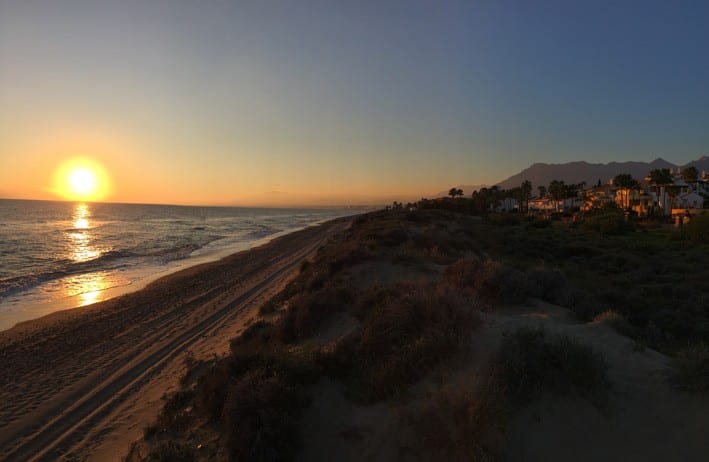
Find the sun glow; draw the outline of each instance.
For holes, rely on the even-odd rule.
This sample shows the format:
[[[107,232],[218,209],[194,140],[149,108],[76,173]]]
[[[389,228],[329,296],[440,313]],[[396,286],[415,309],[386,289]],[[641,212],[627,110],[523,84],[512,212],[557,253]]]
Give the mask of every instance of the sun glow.
[[[104,168],[96,161],[89,159],[71,159],[63,163],[57,170],[54,176],[54,192],[67,200],[94,201],[105,199],[110,193],[110,183],[109,178]]]

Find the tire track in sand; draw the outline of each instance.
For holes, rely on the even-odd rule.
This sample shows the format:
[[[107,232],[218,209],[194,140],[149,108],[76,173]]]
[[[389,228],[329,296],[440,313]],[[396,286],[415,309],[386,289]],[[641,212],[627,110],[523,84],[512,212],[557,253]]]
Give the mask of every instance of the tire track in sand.
[[[226,300],[219,300],[219,293],[209,300],[204,297],[199,297],[204,305],[215,301],[221,305],[216,311],[178,335],[157,344],[150,350],[136,357],[103,381],[87,383],[61,402],[61,411],[55,408],[48,411],[51,415],[45,415],[39,419],[43,424],[29,423],[0,436],[0,446],[10,449],[2,455],[4,460],[55,460],[65,455],[68,447],[81,439],[119,404],[140,390],[141,386],[199,338],[220,327],[220,324],[236,312],[240,312],[279,278],[284,278],[294,271],[301,262],[315,251],[340,226],[332,226],[298,252],[265,261],[268,274],[249,287]],[[158,338],[164,334],[164,330],[152,333],[151,337]],[[7,448],[14,441],[24,438],[15,448]]]

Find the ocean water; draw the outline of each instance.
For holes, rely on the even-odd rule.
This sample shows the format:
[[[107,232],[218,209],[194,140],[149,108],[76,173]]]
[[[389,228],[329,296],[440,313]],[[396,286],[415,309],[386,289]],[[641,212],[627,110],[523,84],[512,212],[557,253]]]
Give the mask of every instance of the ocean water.
[[[56,310],[83,306],[140,288],[156,278],[187,266],[220,258],[234,252],[246,249],[276,236],[337,217],[354,214],[356,210],[332,209],[281,209],[90,203],[11,200],[0,200],[0,330],[9,328],[17,322],[38,317]]]

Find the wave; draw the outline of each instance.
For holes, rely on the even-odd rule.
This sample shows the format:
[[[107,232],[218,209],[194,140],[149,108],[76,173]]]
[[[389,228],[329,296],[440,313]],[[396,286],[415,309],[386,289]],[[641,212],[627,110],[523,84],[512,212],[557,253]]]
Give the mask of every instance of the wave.
[[[171,261],[187,258],[193,252],[202,246],[194,244],[188,244],[172,248],[163,249],[143,254],[127,250],[119,250],[107,252],[94,259],[82,262],[75,262],[67,260],[61,260],[57,262],[57,267],[53,270],[32,274],[27,274],[8,278],[0,279],[0,299],[13,294],[39,285],[50,281],[84,273],[106,270],[115,270],[128,267],[149,264],[164,264]]]

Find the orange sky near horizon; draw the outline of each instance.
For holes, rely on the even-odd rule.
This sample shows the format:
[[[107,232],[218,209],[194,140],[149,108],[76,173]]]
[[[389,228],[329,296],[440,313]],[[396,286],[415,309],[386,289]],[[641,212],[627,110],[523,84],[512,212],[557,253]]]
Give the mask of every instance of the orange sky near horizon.
[[[131,137],[95,131],[81,133],[76,131],[43,137],[25,138],[35,142],[9,144],[7,139],[2,141],[4,149],[24,153],[15,157],[11,170],[0,171],[0,197],[7,198],[50,200],[73,200],[57,183],[56,174],[63,164],[73,159],[85,159],[102,167],[110,184],[98,186],[107,188],[106,194],[96,199],[108,202],[263,206],[383,204],[396,200],[415,200],[445,188],[428,178],[428,186],[421,177],[408,190],[400,184],[381,184],[370,175],[353,175],[347,185],[341,184],[341,179],[323,172],[315,179],[312,174],[319,169],[305,162],[300,166],[286,160],[274,162],[264,157],[262,163],[247,162],[242,170],[237,163],[224,162],[215,166],[207,155],[202,162],[211,163],[202,169],[191,159],[178,156],[168,162],[158,161],[165,157],[149,155],[154,146],[126,142]],[[271,181],[266,184],[262,178],[267,178]],[[67,180],[64,173],[61,181]]]

